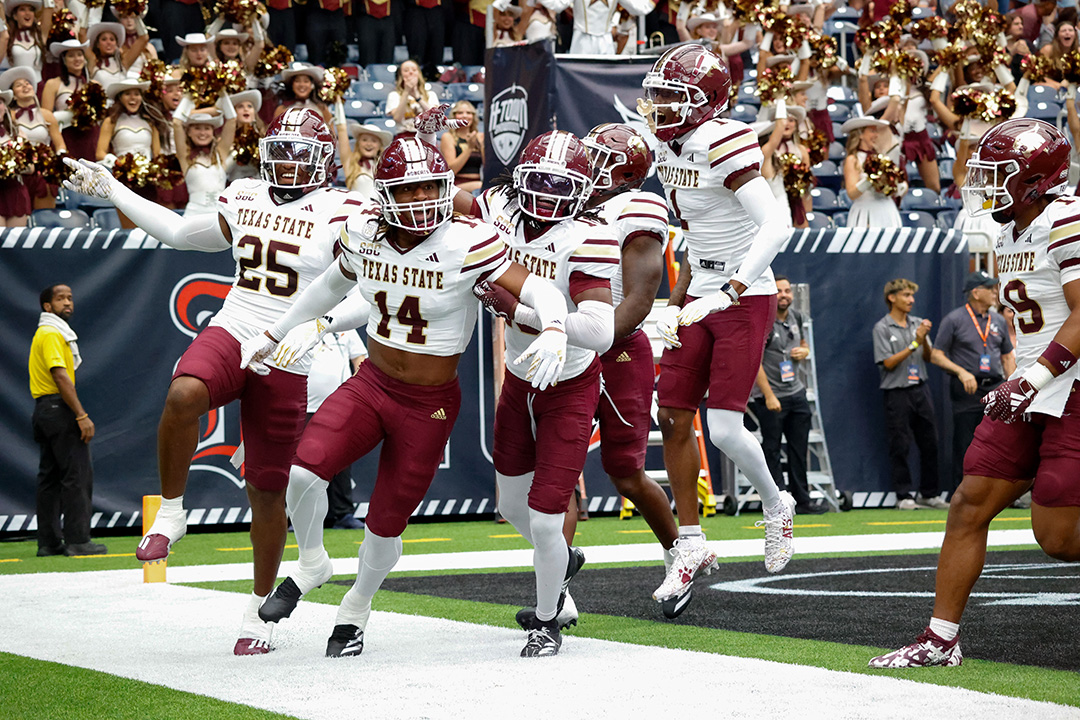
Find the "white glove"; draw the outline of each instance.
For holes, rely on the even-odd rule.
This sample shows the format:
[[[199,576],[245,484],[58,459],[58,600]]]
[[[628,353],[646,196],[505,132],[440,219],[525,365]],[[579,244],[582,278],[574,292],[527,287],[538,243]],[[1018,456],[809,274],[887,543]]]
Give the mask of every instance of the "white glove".
[[[515,366],[520,364],[528,358],[532,358],[525,378],[530,381],[533,387],[541,391],[556,384],[563,368],[565,361],[567,339],[564,332],[556,330],[545,330],[532,343],[514,362]]]
[[[95,163],[82,159],[77,161],[69,157],[63,157],[63,163],[72,170],[71,174],[64,182],[65,188],[71,191],[101,199],[111,202],[118,183],[108,170],[101,164]]]
[[[725,310],[733,304],[730,296],[723,292],[717,292],[694,301],[685,306],[678,315],[679,325],[688,325],[701,320],[711,313]]]
[[[137,37],[140,37],[144,35],[148,35],[148,30],[142,17],[143,16],[136,16],[134,23],[134,27]]]
[[[856,189],[861,193],[866,193],[872,190],[872,184],[868,176],[864,175],[859,180],[856,185]]]
[[[763,33],[762,41],[759,46],[760,50],[768,52],[772,52],[772,46],[774,35],[772,31],[767,31]]]
[[[250,369],[260,376],[269,375],[270,369],[262,362],[275,351],[278,343],[263,332],[249,338],[241,343],[241,360],[240,365],[241,369]]]
[[[101,23],[103,19],[104,4],[96,7],[91,7],[89,8],[87,17],[88,27]]]
[[[775,100],[774,107],[774,119],[778,121],[781,120],[786,119],[788,116],[786,105],[786,99],[783,97],[779,97]]]
[[[343,126],[347,125],[347,123],[343,100],[338,100],[334,102],[333,109],[334,126]]]
[[[901,98],[906,97],[907,93],[906,83],[900,76],[893,75],[889,77],[888,88],[888,96]]]
[[[668,305],[661,310],[656,322],[656,329],[662,340],[666,349],[675,349],[681,347],[681,342],[678,338],[679,319],[680,309],[677,305]]]
[[[948,77],[946,72],[940,72],[934,79],[931,84],[931,91],[936,91],[940,93],[944,93],[946,89],[948,81]]]
[[[858,73],[859,75],[866,76],[870,75],[873,57],[873,52],[867,51],[861,56]]]
[[[299,325],[290,330],[278,345],[273,357],[274,362],[278,367],[283,368],[290,366],[300,360],[318,344],[328,331],[330,321],[326,316]]]
[[[1077,87],[1076,83],[1069,82],[1071,83],[1067,83],[1065,97],[1068,100],[1075,100],[1077,92]],[[59,113],[55,113],[59,119]]]
[[[1012,72],[1003,65],[999,64],[994,67],[994,73],[999,83],[1003,85],[1007,85],[1014,82],[1014,78]]]
[[[804,40],[800,46],[799,50],[797,52],[796,57],[801,60],[806,60],[812,58],[812,52],[808,40]]]

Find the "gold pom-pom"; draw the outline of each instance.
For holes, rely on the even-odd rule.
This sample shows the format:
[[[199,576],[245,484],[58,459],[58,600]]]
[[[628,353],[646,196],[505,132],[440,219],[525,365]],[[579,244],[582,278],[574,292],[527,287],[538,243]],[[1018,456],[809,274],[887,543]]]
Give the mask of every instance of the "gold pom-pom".
[[[213,62],[201,67],[191,67],[184,71],[180,81],[184,92],[191,96],[196,108],[211,106],[216,103],[221,93],[226,88],[227,74],[223,70],[220,63]]]
[[[817,183],[809,165],[803,162],[799,155],[791,153],[781,155],[776,159],[782,171],[784,187],[788,197],[794,200],[801,200]]]
[[[816,165],[828,158],[827,157],[828,147],[829,143],[826,134],[821,130],[814,127],[811,131],[801,138],[802,144],[808,149],[811,165]]]
[[[245,28],[250,27],[257,21],[259,15],[266,12],[265,6],[257,0],[225,0],[218,6],[227,23],[235,24]]]
[[[951,96],[953,108],[953,112],[961,118],[973,118],[978,114],[980,104],[984,91],[978,88],[966,87],[956,90]]]
[[[935,57],[938,65],[947,68],[951,68],[959,64],[965,60],[968,49],[956,43],[950,43],[935,52]]]
[[[47,49],[53,43],[58,43],[72,39],[77,39],[77,32],[76,19],[70,10],[64,8],[54,10],[52,22],[45,45]]]
[[[1021,61],[1021,68],[1024,75],[1029,79],[1030,83],[1035,84],[1039,83],[1049,78],[1056,81],[1062,80],[1061,71],[1050,57],[1039,54],[1032,53],[1023,57]]]
[[[261,54],[258,60],[255,71],[255,76],[262,79],[273,77],[277,75],[290,65],[293,61],[293,55],[289,48],[279,45],[275,47],[267,46]]]
[[[906,181],[906,172],[885,155],[875,153],[868,154],[863,163],[863,171],[868,175],[871,185],[876,192],[890,197],[896,194],[901,183]]]
[[[139,82],[149,82],[150,85],[146,93],[149,97],[156,99],[160,101],[163,95],[165,80],[171,77],[171,71],[168,65],[156,58],[146,59],[138,78]]]
[[[1080,50],[1073,50],[1064,54],[1058,61],[1058,67],[1064,80],[1071,83],[1080,83]]]
[[[786,95],[793,81],[793,77],[790,67],[778,65],[772,68],[766,68],[759,74],[757,84],[757,92],[763,103],[770,104],[778,98]]]
[[[909,81],[908,82],[920,80],[924,77],[924,67],[920,58],[913,54],[901,51],[896,53],[894,69],[897,75]]]
[[[92,81],[72,92],[69,101],[69,106],[72,112],[72,126],[79,130],[85,130],[100,125],[104,118],[108,99],[101,84]]]
[[[838,58],[838,44],[836,38],[811,30],[808,35],[808,41],[814,56],[821,68],[829,68],[836,65]]]
[[[232,59],[220,63],[218,72],[223,89],[226,94],[235,94],[247,90],[247,77],[246,70],[241,60],[237,59]]]
[[[949,26],[946,20],[939,16],[932,16],[912,22],[910,26],[910,32],[915,39],[920,41],[934,39],[945,38],[948,36]]]
[[[253,166],[259,164],[259,147],[260,135],[257,128],[254,124],[237,124],[233,147],[235,155],[235,160],[238,165]]]
[[[113,9],[118,17],[137,16],[141,16],[147,11],[147,0],[113,0],[112,5]]]
[[[993,92],[985,93],[979,97],[975,116],[979,119],[992,123],[999,122],[1010,118],[1016,113],[1017,105],[1013,94],[1003,88],[999,88]]]
[[[889,9],[888,15],[896,22],[903,25],[911,21],[913,8],[907,0],[897,0]]]
[[[150,159],[140,154],[127,153],[117,158],[112,169],[112,174],[117,180],[130,189],[150,188],[154,184],[150,174]]]
[[[343,100],[344,96],[351,84],[352,80],[347,71],[339,67],[332,67],[325,70],[322,85],[319,90],[319,99],[326,104],[331,104]]]
[[[150,161],[147,175],[154,186],[169,190],[184,181],[184,176],[179,160],[175,154],[161,154]]]

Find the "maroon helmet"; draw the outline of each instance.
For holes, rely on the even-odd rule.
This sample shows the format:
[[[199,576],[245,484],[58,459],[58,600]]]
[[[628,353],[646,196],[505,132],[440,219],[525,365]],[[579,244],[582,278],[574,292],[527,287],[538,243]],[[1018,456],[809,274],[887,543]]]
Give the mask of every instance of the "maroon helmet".
[[[1006,121],[990,129],[983,137],[967,164],[967,176],[962,189],[965,209],[974,217],[993,213],[1004,222],[1011,221],[1019,209],[1031,206],[1038,198],[1047,195],[1060,195],[1067,191],[1070,162],[1070,144],[1064,135],[1053,124],[1025,117]]]
[[[594,127],[582,141],[589,152],[593,167],[593,188],[594,194],[620,191],[639,187],[649,175],[652,162],[651,155],[647,145],[639,133],[632,127],[626,124],[606,123]]]
[[[550,131],[532,140],[521,153],[519,164],[513,169],[513,181],[521,211],[538,220],[551,221],[577,216],[592,193],[592,168],[586,148],[576,136],[566,131]]]
[[[428,233],[436,229],[451,217],[453,209],[451,190],[453,183],[453,175],[441,153],[433,146],[414,137],[407,137],[394,140],[383,153],[375,174],[375,187],[378,194],[383,216],[388,223],[416,234]],[[423,199],[404,202],[398,200],[395,191],[405,185],[431,183],[431,187],[423,191]]]
[[[272,121],[259,144],[261,178],[277,190],[284,191],[301,190],[301,194],[330,183],[336,176],[337,169],[334,160],[336,145],[335,138],[320,114],[309,108],[291,108]]]
[[[669,142],[705,122],[718,116],[727,108],[731,89],[730,71],[721,58],[701,45],[680,45],[664,53],[646,75],[642,85],[646,92],[644,112],[654,133],[663,142]]]

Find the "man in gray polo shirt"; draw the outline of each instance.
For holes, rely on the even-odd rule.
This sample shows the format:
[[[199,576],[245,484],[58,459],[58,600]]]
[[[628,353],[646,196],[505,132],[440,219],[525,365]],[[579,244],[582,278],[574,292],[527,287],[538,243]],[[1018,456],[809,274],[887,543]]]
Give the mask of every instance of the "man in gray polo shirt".
[[[967,302],[942,318],[932,354],[932,362],[954,375],[950,380],[950,394],[953,412],[953,435],[951,469],[952,487],[957,487],[962,479],[964,456],[983,417],[982,398],[1004,381],[1017,367],[1006,319],[991,309],[996,299],[996,290],[999,280],[981,271],[968,274],[963,287]]]
[[[809,356],[809,347],[802,331],[802,317],[790,307],[793,301],[792,285],[784,275],[776,275],[777,297],[777,315],[771,333],[767,338],[761,365],[750,403],[762,434],[762,448],[769,468],[778,487],[784,487],[781,463],[781,439],[787,440],[788,481],[787,490],[795,497],[797,514],[818,514],[826,511],[824,505],[811,501],[807,478],[807,450],[812,414],[806,395],[806,387],[797,371],[798,364]]]
[[[872,328],[874,358],[880,369],[888,439],[892,486],[896,493],[898,510],[912,510],[923,507],[947,510],[948,504],[939,498],[938,467],[938,441],[932,402],[927,385],[927,362],[931,360],[932,348],[928,335],[932,325],[931,321],[910,314],[919,285],[909,280],[898,277],[885,285],[883,296],[890,311]],[[913,496],[908,456],[912,439],[917,444],[920,457],[920,485],[918,497]]]

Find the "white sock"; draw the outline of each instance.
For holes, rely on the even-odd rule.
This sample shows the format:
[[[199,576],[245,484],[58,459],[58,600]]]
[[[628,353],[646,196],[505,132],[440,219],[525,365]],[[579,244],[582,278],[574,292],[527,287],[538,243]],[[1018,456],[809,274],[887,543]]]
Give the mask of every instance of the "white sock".
[[[704,536],[700,525],[686,525],[679,527],[679,538],[698,536]]]
[[[534,561],[537,594],[536,617],[543,622],[555,618],[559,599],[569,560],[569,551],[562,531],[565,513],[551,514],[543,513],[529,508],[530,524],[534,539]]]
[[[320,565],[327,554],[323,545],[323,523],[327,513],[328,505],[327,490],[330,484],[309,470],[295,465],[290,468],[289,482],[286,493],[286,502],[287,510],[292,522],[299,550],[299,557],[301,569]]]
[[[499,495],[498,509],[501,514],[529,543],[535,546],[533,535],[530,525],[530,517],[528,503],[528,496],[534,474],[530,472],[519,476],[508,476],[497,473],[496,476]]]
[[[181,495],[171,499],[162,497],[160,507],[158,512],[161,514],[171,514],[184,513],[183,500],[185,496]]]
[[[932,617],[929,624],[930,629],[937,635],[944,640],[949,641],[953,640],[958,634],[959,628],[959,624]]]
[[[763,508],[773,509],[779,501],[779,491],[769,469],[760,445],[754,436],[743,424],[743,415],[734,411],[715,409],[707,409],[707,421],[711,442],[734,462],[752,484],[761,499]]]
[[[246,612],[251,615],[253,615],[257,618],[258,610],[268,596],[260,596],[253,592],[249,598],[249,601]]]

